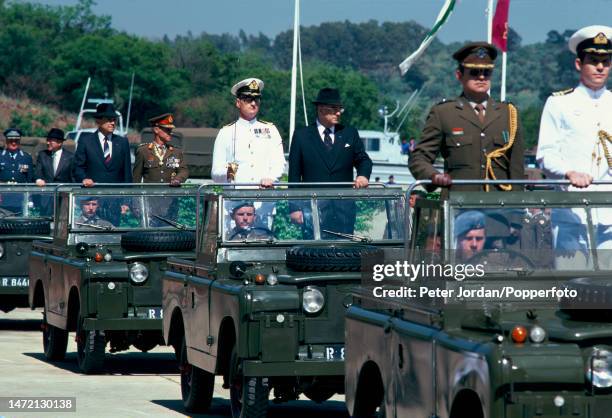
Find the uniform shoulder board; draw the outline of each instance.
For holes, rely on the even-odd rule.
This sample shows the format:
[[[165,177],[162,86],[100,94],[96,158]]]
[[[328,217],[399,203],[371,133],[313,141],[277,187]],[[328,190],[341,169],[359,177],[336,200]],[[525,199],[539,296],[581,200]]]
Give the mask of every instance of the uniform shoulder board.
[[[552,96],[556,97],[559,96],[563,96],[568,94],[574,91],[574,88],[570,88],[568,89],[555,92],[552,93]]]
[[[224,127],[228,127],[234,125],[236,122],[236,120],[226,125],[224,125]]]
[[[440,105],[448,103],[452,103],[456,101],[455,99],[449,99],[443,98],[443,99],[436,104],[436,105]]]
[[[266,121],[259,119],[258,121],[265,124],[274,125],[272,122]]]
[[[145,146],[147,146],[151,144],[152,143],[142,143],[138,145],[138,148]]]

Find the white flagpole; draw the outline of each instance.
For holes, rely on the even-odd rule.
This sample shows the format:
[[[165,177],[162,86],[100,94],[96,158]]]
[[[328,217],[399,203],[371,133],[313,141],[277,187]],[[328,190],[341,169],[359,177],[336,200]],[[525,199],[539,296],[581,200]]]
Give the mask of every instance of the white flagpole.
[[[506,97],[506,72],[507,56],[507,52],[504,51],[502,54],[502,65],[501,84],[500,99],[501,101],[505,101]]]
[[[494,12],[493,5],[493,0],[488,0],[487,13],[487,35],[488,43],[492,43],[492,34],[493,16]]]
[[[295,127],[296,98],[297,82],[297,59],[298,47],[299,25],[299,8],[300,0],[295,0],[294,28],[293,51],[293,58],[291,80],[291,92],[290,115],[290,120],[289,137],[288,141],[290,147],[291,144],[291,140]]]

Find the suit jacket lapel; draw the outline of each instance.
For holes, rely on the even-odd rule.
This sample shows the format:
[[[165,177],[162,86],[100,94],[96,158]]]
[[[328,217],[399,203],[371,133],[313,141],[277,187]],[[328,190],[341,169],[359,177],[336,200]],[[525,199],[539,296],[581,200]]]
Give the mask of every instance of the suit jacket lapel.
[[[457,108],[462,109],[462,110],[459,114],[460,117],[471,123],[480,129],[482,129],[482,126],[480,122],[476,113],[469,102],[465,97],[461,96],[457,99],[457,105],[456,103]]]
[[[329,171],[331,171],[333,164],[332,156],[330,152],[329,153],[322,141],[316,124],[310,126],[311,136],[310,134],[311,139],[314,143],[314,147],[317,151]]]
[[[345,145],[343,133],[342,125],[336,125],[334,129],[334,141],[331,153],[333,157],[332,160],[331,167],[334,167],[341,152]]]
[[[500,103],[491,98],[489,98],[486,109],[485,114],[485,119],[484,128],[488,127],[491,123],[503,115],[501,109],[502,107]]]
[[[62,152],[59,163],[58,164],[57,170],[54,174],[54,177],[58,176],[63,168],[67,162],[68,156],[65,149],[64,151],[62,148]]]
[[[104,156],[103,151],[98,134],[99,132],[100,131],[95,131],[93,140],[94,139],[93,143],[96,154],[98,154],[98,155],[104,165]]]

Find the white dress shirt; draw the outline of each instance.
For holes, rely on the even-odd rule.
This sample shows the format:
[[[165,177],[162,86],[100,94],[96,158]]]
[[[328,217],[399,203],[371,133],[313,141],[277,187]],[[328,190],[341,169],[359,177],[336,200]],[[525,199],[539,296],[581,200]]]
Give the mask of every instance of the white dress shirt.
[[[58,168],[62,153],[62,148],[58,149],[60,150],[55,151],[52,155],[52,161],[53,175],[55,176],[57,172],[57,168]]]
[[[223,127],[219,132],[216,138],[213,151],[212,174],[213,181],[217,183],[227,183],[227,168],[229,162],[238,162],[238,168],[234,182],[239,183],[260,183],[262,179],[268,178],[276,181],[282,176],[285,166],[285,162],[282,139],[276,127],[272,123],[259,121],[255,118],[250,121],[240,118],[235,122]]]

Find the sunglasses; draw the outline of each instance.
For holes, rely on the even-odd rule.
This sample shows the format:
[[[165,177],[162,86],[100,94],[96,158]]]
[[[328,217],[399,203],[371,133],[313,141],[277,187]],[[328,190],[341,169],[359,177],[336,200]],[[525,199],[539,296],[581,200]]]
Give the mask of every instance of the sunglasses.
[[[345,108],[338,106],[321,106],[322,109],[327,113],[340,113],[340,114],[344,113]]]
[[[469,75],[472,77],[478,77],[483,76],[488,79],[491,75],[493,70],[491,69],[475,69],[475,68],[469,70]]]

